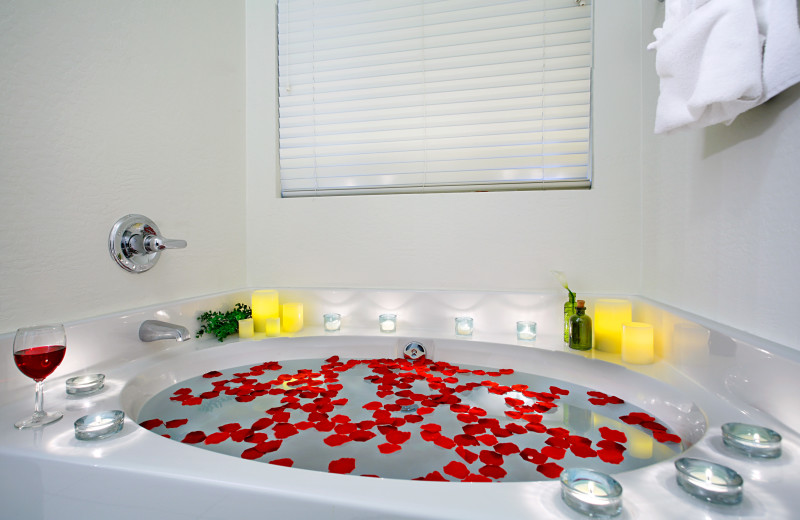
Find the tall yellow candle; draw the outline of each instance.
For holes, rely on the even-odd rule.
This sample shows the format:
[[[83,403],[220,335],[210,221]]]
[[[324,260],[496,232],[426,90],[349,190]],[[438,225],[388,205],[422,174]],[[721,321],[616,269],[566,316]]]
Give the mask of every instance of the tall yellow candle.
[[[265,332],[267,337],[275,337],[280,336],[281,332],[281,319],[277,317],[273,318],[266,318],[265,323]]]
[[[627,363],[636,364],[649,364],[654,362],[654,338],[652,325],[646,323],[634,322],[631,322],[622,324],[622,360]]]
[[[595,302],[594,317],[594,327],[595,349],[606,352],[615,353],[619,353],[621,349],[621,344],[622,324],[628,322],[632,322],[632,309],[631,302],[627,300],[617,299],[600,299]]]
[[[285,332],[297,332],[303,329],[303,303],[292,303],[281,304],[281,329]]]
[[[254,324],[252,318],[248,318],[246,319],[238,320],[238,334],[240,338],[250,338],[254,337]]]
[[[251,302],[252,317],[254,321],[254,332],[265,332],[265,319],[279,316],[279,296],[277,291],[273,290],[257,290],[252,293]]]

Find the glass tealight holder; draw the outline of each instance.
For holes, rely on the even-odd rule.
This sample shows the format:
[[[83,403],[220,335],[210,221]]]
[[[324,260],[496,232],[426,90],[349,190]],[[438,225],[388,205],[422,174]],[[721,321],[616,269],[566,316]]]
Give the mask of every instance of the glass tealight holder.
[[[341,315],[337,313],[328,313],[323,315],[323,324],[325,332],[338,332],[341,327]]]
[[[99,412],[87,415],[80,418],[74,423],[75,437],[80,440],[100,440],[111,436],[119,432],[123,426],[125,414],[119,410],[113,410]]]
[[[725,445],[750,457],[767,458],[776,458],[781,456],[781,444],[782,438],[780,434],[768,428],[753,425],[738,423],[726,423],[721,427],[723,440]]]
[[[679,486],[694,497],[716,504],[725,505],[735,505],[740,503],[742,499],[743,478],[730,468],[708,461],[691,458],[681,458],[674,462],[677,472],[676,478]]]
[[[469,317],[455,317],[455,331],[456,335],[463,336],[471,336],[473,332],[473,318]]]
[[[622,486],[613,478],[606,474],[583,468],[570,468],[563,471],[560,476],[561,486],[561,495],[563,500],[569,507],[578,512],[593,518],[611,518],[620,514],[622,510]]]
[[[78,376],[67,379],[66,384],[66,394],[73,396],[85,396],[93,394],[100,391],[104,386],[105,374],[90,374]]]
[[[397,316],[394,314],[381,314],[379,317],[379,328],[382,333],[392,333],[396,332]]]
[[[518,321],[516,325],[517,335],[517,339],[523,341],[532,341],[536,339],[537,331],[537,323],[532,321]]]

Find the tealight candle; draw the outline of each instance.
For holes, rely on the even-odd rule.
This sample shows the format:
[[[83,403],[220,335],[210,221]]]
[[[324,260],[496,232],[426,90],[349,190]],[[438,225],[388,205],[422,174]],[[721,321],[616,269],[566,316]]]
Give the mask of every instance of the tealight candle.
[[[622,324],[628,322],[632,322],[632,309],[631,302],[627,300],[615,299],[598,299],[594,306],[594,325],[595,347],[598,350],[613,353],[619,353],[621,349],[621,344]]]
[[[537,326],[536,322],[528,321],[518,321],[516,325],[517,327],[517,339],[524,341],[531,341],[536,339],[537,330]]]
[[[238,336],[241,338],[250,338],[254,337],[254,322],[252,318],[248,318],[246,319],[238,320]]]
[[[273,318],[266,318],[265,323],[265,332],[267,337],[275,337],[280,336],[281,332],[281,319],[277,317]]]
[[[303,329],[303,303],[286,303],[281,306],[281,330],[285,332],[297,332]]]
[[[75,435],[78,440],[98,440],[103,439],[115,434],[121,430],[123,426],[125,414],[119,410],[112,410],[92,414],[84,416],[75,421],[74,425]]]
[[[324,330],[327,332],[336,332],[340,330],[341,324],[341,314],[336,313],[323,314],[323,320]]]
[[[674,462],[677,472],[676,478],[680,487],[693,496],[715,504],[734,505],[741,502],[743,481],[740,475],[729,468],[712,462],[691,458],[681,458]]]
[[[66,384],[66,393],[75,396],[85,396],[93,394],[101,390],[104,386],[105,375],[98,373],[78,376],[67,379]]]
[[[622,325],[621,346],[621,350],[622,360],[627,363],[636,364],[649,364],[654,362],[654,341],[653,328],[649,323],[629,322]]]
[[[254,322],[254,332],[265,332],[265,319],[270,318],[279,317],[279,296],[277,291],[273,290],[257,290],[252,293],[251,300],[251,311]]]
[[[754,425],[738,423],[726,423],[721,427],[724,444],[729,447],[751,457],[768,458],[776,458],[781,456],[781,435],[770,429]]]
[[[563,471],[560,476],[561,486],[561,495],[564,502],[572,509],[588,516],[596,518],[608,518],[618,515],[622,509],[622,486],[614,479],[608,475],[588,469],[578,468],[570,468]]]
[[[471,336],[473,332],[473,318],[469,317],[455,317],[455,331],[456,335],[465,336]]]
[[[397,316],[394,314],[381,314],[379,317],[379,328],[382,333],[394,333],[396,330],[396,320]]]

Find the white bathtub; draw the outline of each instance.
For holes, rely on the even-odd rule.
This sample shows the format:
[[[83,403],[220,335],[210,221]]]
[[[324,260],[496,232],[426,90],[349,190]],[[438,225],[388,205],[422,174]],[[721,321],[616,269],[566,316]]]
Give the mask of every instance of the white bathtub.
[[[726,368],[732,378],[720,381],[713,370],[679,370],[664,361],[645,367],[629,367],[565,351],[557,342],[540,341],[532,346],[418,335],[326,335],[310,326],[303,337],[249,341],[201,339],[182,343],[159,342],[127,357],[112,356],[90,368],[106,374],[106,387],[101,393],[80,399],[66,397],[63,380],[75,373],[63,374],[46,382],[45,409],[63,409],[66,418],[39,431],[16,431],[11,424],[31,411],[33,384],[9,392],[0,413],[0,471],[2,476],[0,517],[12,519],[61,518],[115,518],[224,519],[242,517],[317,519],[359,519],[584,518],[562,504],[558,482],[448,483],[365,478],[269,465],[204,450],[160,437],[136,425],[137,413],[150,397],[173,384],[210,370],[269,360],[323,358],[333,355],[357,358],[389,357],[409,338],[435,345],[434,358],[454,363],[504,367],[578,383],[620,397],[660,418],[690,445],[684,455],[710,460],[732,467],[745,478],[744,501],[738,506],[711,506],[688,495],[676,485],[673,459],[613,476],[624,486],[622,518],[791,518],[800,507],[797,484],[799,454],[797,432],[789,425],[796,424],[796,410],[776,419],[768,405],[760,409],[741,395],[741,389],[753,385],[752,378],[741,384],[738,371]],[[768,461],[747,459],[724,448],[719,433],[720,424],[733,421],[758,423],[780,431],[784,437],[782,458]],[[89,411],[121,409],[128,413],[122,432],[112,438],[90,442],[76,440],[72,423]],[[767,356],[776,366],[796,363]],[[132,341],[127,348],[142,347]]]

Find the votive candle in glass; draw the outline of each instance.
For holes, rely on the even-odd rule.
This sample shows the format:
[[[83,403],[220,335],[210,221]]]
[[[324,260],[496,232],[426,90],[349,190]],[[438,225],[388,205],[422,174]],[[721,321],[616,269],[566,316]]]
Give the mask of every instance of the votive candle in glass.
[[[251,306],[252,316],[254,323],[254,332],[265,332],[265,320],[268,318],[279,317],[279,296],[277,291],[273,290],[257,290],[252,293],[251,300]]]
[[[379,328],[382,333],[394,333],[396,330],[396,322],[397,316],[394,314],[381,314],[379,317]]]
[[[265,323],[265,332],[267,337],[275,337],[280,336],[281,332],[281,320],[278,316],[273,318],[266,318]]]
[[[621,355],[623,362],[634,364],[649,364],[653,363],[655,359],[654,352],[654,335],[652,325],[646,323],[634,322],[622,323],[621,348]]]
[[[726,423],[721,426],[723,441],[725,445],[750,457],[765,458],[778,458],[781,454],[781,443],[782,439],[781,435],[770,429],[759,426],[740,423]]]
[[[536,339],[537,331],[537,323],[532,321],[517,321],[516,325],[517,335],[517,339],[523,341],[532,341]]]
[[[303,313],[303,304],[301,303],[292,302],[281,305],[281,330],[284,332],[288,332],[292,333],[302,330],[304,324]]]
[[[610,518],[619,514],[622,509],[622,486],[614,479],[608,475],[592,470],[580,468],[570,468],[563,471],[560,476],[561,486],[561,495],[563,500],[570,508],[583,514],[595,518]]]
[[[338,332],[341,327],[341,315],[337,313],[328,313],[323,315],[323,324],[325,332]]]
[[[594,305],[594,329],[595,349],[606,352],[613,353],[620,353],[621,345],[622,324],[628,322],[632,322],[632,306],[630,301],[621,299],[598,299]]]
[[[741,503],[743,481],[742,477],[732,469],[709,461],[691,458],[681,458],[674,462],[677,472],[676,476],[679,486],[691,495],[715,504],[734,505]]]
[[[238,320],[238,334],[240,338],[250,338],[254,337],[254,321],[251,317],[246,319]]]
[[[473,318],[469,317],[455,317],[455,331],[456,335],[463,336],[471,336],[473,332]]]

